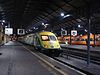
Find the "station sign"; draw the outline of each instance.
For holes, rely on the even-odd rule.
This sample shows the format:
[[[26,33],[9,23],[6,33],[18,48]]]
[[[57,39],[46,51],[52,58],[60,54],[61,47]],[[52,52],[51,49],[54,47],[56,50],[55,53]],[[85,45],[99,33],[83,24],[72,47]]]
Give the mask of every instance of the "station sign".
[[[62,37],[63,35],[67,35],[67,31],[63,29],[61,29],[61,33]]]
[[[13,28],[5,28],[5,34],[9,35],[12,34],[13,34]]]
[[[25,33],[25,29],[17,29],[17,34],[20,35],[24,35]]]
[[[73,36],[77,36],[77,31],[75,30],[71,30],[71,35]]]

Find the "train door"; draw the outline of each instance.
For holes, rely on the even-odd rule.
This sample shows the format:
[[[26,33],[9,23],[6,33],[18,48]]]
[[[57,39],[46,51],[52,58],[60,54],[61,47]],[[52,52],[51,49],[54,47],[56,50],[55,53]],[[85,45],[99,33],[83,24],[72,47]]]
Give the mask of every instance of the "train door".
[[[39,39],[36,35],[34,38],[34,45],[35,49],[40,49],[40,44]]]

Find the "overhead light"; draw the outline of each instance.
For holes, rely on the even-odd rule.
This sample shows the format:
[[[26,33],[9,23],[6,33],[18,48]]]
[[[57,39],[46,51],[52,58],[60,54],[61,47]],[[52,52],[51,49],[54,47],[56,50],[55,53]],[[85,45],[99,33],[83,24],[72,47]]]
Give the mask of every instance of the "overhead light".
[[[84,31],[87,32],[86,28]]]
[[[79,35],[82,36],[82,34]]]
[[[46,24],[44,25],[48,25],[50,24]]]
[[[35,29],[35,27],[32,28]]]
[[[72,15],[68,14],[63,17],[65,18],[70,16]]]
[[[64,16],[64,13],[59,14],[62,16]]]
[[[2,25],[4,24],[2,23],[1,23]]]
[[[81,26],[82,25],[78,25],[79,29]]]
[[[44,25],[44,23],[41,24]]]
[[[35,27],[33,29],[35,30],[39,29]]]
[[[65,29],[61,28],[62,31]]]
[[[8,26],[5,26],[6,29]]]
[[[1,21],[5,23],[5,20],[3,20]]]

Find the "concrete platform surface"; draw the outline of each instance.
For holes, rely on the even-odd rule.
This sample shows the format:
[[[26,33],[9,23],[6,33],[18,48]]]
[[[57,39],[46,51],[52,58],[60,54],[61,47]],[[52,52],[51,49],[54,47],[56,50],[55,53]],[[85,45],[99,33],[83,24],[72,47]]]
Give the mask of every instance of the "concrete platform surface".
[[[26,50],[24,50],[26,49],[22,47],[22,45],[17,42],[11,42],[10,40],[10,42],[1,47],[0,48],[0,53],[2,53],[0,56],[0,75],[53,75],[51,71],[50,71],[45,67],[41,61],[40,61],[34,56]]]
[[[100,75],[100,65],[95,64],[91,63],[89,64],[91,65],[87,65],[87,62],[83,60],[78,59],[76,58],[68,57],[68,59],[66,58],[60,57],[58,57],[56,58],[66,63],[67,64],[72,66],[76,68],[86,72],[91,73],[91,74],[88,74],[91,75],[92,74],[93,75]]]

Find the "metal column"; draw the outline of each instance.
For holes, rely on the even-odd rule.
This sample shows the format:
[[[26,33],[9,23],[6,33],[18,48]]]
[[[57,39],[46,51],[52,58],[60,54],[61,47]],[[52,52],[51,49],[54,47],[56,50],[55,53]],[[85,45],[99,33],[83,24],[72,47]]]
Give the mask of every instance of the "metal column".
[[[94,28],[94,46],[93,46],[94,48],[96,44],[96,40],[95,29],[95,25],[93,26]]]
[[[91,64],[90,63],[90,34],[91,22],[91,12],[90,7],[90,3],[87,3],[87,12],[86,10],[87,14],[87,20],[88,30],[87,34],[88,36],[87,40],[88,38],[87,43],[87,65]]]
[[[90,29],[91,19],[89,17],[88,22],[88,33],[87,31],[88,36],[87,49],[87,65],[91,64],[90,63]]]
[[[96,43],[96,36],[94,32],[94,46],[92,47],[95,47]]]
[[[71,37],[72,39],[71,34],[71,27],[70,29],[70,45],[72,44],[72,40]]]

